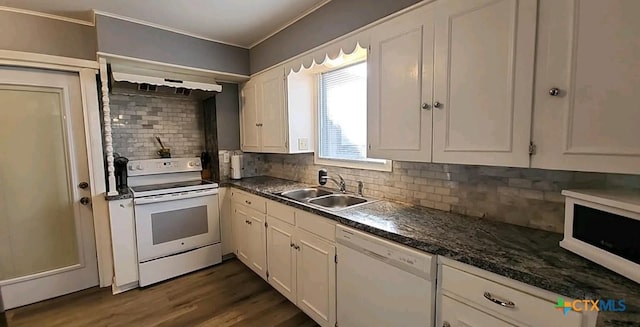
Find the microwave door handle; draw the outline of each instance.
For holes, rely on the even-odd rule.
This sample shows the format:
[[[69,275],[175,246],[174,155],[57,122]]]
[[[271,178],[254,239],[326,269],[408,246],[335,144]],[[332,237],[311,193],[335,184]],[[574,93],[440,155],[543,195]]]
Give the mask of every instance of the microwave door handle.
[[[218,189],[214,189],[205,191],[201,192],[191,193],[175,196],[167,195],[157,198],[149,197],[151,198],[134,198],[134,204],[138,205],[147,204],[158,203],[163,202],[180,200],[199,197],[218,194]]]

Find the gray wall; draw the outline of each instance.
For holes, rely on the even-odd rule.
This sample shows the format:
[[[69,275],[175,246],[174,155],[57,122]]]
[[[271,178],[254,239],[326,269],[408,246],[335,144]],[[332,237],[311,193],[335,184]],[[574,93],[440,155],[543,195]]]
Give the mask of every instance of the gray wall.
[[[250,52],[250,63],[251,73],[257,72],[346,34],[386,16],[418,2],[420,0],[332,0],[325,5],[293,24],[252,48]]]
[[[249,50],[193,37],[122,20],[105,16],[96,15],[96,24],[98,40],[98,50],[103,52],[179,65],[239,74],[248,75],[249,71]]]
[[[223,88],[221,93],[216,94],[216,115],[218,139],[218,150],[235,150],[240,149],[239,112],[238,84],[221,83]]]
[[[95,27],[53,19],[14,12],[0,10],[0,49],[7,50],[30,52],[44,54],[91,60],[95,61],[97,45]]]

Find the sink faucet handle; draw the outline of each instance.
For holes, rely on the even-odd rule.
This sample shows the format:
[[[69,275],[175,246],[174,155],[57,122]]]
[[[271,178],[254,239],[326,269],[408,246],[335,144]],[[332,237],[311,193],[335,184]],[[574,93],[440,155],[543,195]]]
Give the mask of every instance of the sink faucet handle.
[[[362,181],[357,181],[357,192],[359,196],[363,196],[363,191],[364,185]]]
[[[325,169],[320,169],[318,172],[318,182],[320,185],[324,185],[327,183],[328,175],[327,170]]]

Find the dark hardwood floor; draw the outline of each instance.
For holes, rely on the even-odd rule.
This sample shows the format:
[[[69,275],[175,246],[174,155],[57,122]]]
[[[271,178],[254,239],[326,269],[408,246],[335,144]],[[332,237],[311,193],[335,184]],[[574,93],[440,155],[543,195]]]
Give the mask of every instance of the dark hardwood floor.
[[[283,327],[294,326],[318,326],[315,322],[259,277],[237,260],[233,259],[222,264],[141,289],[137,289],[113,296],[110,288],[94,288],[8,311],[6,317],[9,327],[28,326],[174,326],[275,326]]]

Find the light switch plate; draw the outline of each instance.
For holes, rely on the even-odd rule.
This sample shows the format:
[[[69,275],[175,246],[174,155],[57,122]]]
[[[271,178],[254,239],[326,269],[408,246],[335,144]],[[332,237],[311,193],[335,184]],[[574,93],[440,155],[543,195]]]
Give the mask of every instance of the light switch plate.
[[[308,142],[308,138],[299,138],[298,141],[298,149],[301,150],[308,150],[309,145]]]

